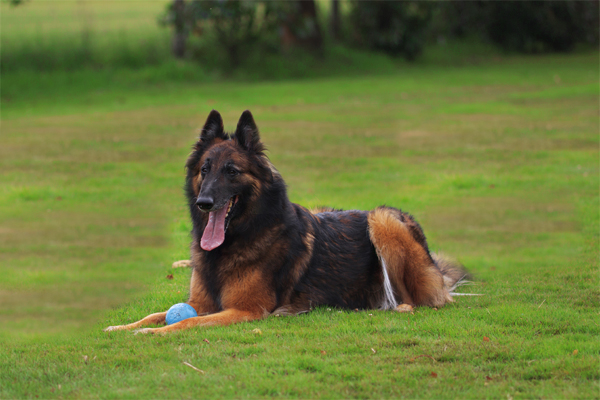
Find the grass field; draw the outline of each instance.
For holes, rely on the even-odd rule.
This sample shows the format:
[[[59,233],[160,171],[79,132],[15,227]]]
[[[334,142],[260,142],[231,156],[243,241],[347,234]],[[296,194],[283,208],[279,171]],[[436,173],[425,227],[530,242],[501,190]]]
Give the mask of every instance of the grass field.
[[[136,67],[161,64],[169,55],[169,33],[167,29],[160,29],[157,25],[158,16],[165,8],[167,1],[156,0],[141,2],[133,1],[65,0],[49,1],[26,2],[15,8],[4,2],[0,3],[0,10],[2,22],[0,29],[2,44],[2,71],[37,70],[76,70],[82,66],[95,67],[108,64],[120,67]]]
[[[368,66],[363,54],[348,53],[359,65],[338,76],[327,76],[325,67],[308,79],[249,82],[205,75],[192,64],[159,63],[139,69],[85,69],[70,71],[2,70],[0,170],[0,398],[249,398],[598,398],[600,373],[599,235],[599,94],[598,53],[528,57],[488,54],[452,55],[436,49],[412,66],[372,55],[372,74],[357,74]],[[215,107],[224,115],[226,127],[232,131],[242,110],[252,109],[271,159],[288,182],[290,199],[306,206],[323,205],[365,209],[386,203],[413,213],[424,228],[432,248],[457,257],[475,275],[475,283],[462,290],[484,296],[458,298],[456,303],[440,309],[417,309],[413,316],[379,311],[351,311],[323,308],[299,317],[272,318],[228,327],[190,330],[163,337],[101,332],[103,327],[132,321],[186,299],[189,271],[170,268],[172,261],[188,257],[189,227],[182,190],[185,159],[208,112]],[[5,54],[6,5],[2,3],[3,63]]]

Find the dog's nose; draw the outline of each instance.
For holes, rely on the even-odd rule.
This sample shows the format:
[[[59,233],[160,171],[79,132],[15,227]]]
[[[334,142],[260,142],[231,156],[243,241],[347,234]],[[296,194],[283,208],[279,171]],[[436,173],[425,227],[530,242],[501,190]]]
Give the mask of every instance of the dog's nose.
[[[200,195],[197,199],[196,204],[200,209],[206,211],[212,209],[214,205],[214,201],[212,198],[208,197],[200,197]]]

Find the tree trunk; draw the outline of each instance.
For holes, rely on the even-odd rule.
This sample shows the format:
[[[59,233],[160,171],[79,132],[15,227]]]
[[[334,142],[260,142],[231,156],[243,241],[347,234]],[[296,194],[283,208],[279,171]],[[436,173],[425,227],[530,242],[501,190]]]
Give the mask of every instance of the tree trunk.
[[[319,22],[317,15],[317,8],[314,0],[297,0],[293,1],[281,2],[285,5],[284,10],[285,18],[281,20],[280,31],[281,46],[285,51],[295,46],[300,46],[310,50],[318,54],[322,54],[322,46],[323,42]]]
[[[312,34],[304,40],[306,45],[314,50],[318,51],[322,51],[322,41],[323,43],[319,22],[317,15],[317,11],[316,4],[314,0],[298,0],[300,8],[300,13],[304,20],[308,20],[313,27]]]
[[[331,19],[330,24],[332,40],[337,41],[340,39],[340,21],[339,4],[339,0],[332,0],[331,5]]]
[[[174,24],[174,35],[172,45],[172,52],[176,58],[184,58],[186,50],[187,33],[185,27],[185,4],[184,0],[173,0]]]

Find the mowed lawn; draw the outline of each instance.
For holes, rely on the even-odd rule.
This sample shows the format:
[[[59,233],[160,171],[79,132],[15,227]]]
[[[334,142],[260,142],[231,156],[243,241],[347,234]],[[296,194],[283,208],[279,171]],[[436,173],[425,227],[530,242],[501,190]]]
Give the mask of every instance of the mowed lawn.
[[[0,398],[236,398],[277,396],[296,398],[590,398],[598,396],[600,348],[598,260],[599,220],[599,98],[598,53],[531,57],[503,57],[456,64],[428,63],[400,64],[395,74],[258,83],[147,82],[128,72],[136,84],[109,84],[89,89],[84,74],[60,75],[32,74],[28,96],[3,92],[0,164]],[[209,111],[214,108],[223,113],[226,128],[233,130],[243,109],[253,111],[269,155],[288,183],[290,199],[301,204],[366,209],[385,203],[410,212],[420,221],[433,249],[455,256],[474,274],[475,282],[461,290],[483,297],[459,297],[455,303],[438,310],[419,308],[413,315],[379,311],[351,311],[323,308],[302,316],[275,318],[232,326],[190,330],[163,337],[101,332],[103,327],[132,321],[186,299],[189,270],[169,268],[174,260],[188,258],[189,224],[182,191],[185,159]],[[11,79],[23,81],[25,74],[2,75],[3,87],[11,90]]]

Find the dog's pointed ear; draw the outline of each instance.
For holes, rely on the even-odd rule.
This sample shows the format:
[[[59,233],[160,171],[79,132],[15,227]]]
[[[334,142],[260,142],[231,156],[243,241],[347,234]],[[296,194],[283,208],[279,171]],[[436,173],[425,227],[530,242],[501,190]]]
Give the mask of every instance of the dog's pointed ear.
[[[262,152],[263,147],[260,141],[259,132],[253,117],[250,111],[246,109],[242,114],[239,120],[234,136],[239,145],[246,150],[257,152]]]
[[[215,110],[212,110],[209,115],[200,134],[200,139],[204,142],[208,142],[217,137],[222,137],[224,133],[224,127],[222,118],[219,112]]]

